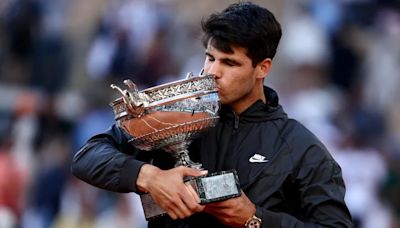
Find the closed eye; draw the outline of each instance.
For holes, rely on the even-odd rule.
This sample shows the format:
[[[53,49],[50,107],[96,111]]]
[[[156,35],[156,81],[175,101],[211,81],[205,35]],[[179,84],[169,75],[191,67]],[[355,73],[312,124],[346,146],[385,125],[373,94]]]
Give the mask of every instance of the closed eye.
[[[227,58],[225,59],[223,59],[222,62],[227,65],[230,66],[240,66],[243,65],[238,62],[234,60]]]
[[[231,67],[234,66],[240,66],[243,64],[231,58],[223,58],[219,60],[221,61],[221,62],[226,65]],[[206,51],[205,53],[207,61],[212,62],[216,61],[215,60],[215,57],[208,52]]]
[[[212,55],[207,52],[205,54],[208,61],[212,61],[211,62],[215,61],[215,59]]]
[[[227,59],[223,60],[224,63],[229,66],[236,66],[239,64],[237,62]]]

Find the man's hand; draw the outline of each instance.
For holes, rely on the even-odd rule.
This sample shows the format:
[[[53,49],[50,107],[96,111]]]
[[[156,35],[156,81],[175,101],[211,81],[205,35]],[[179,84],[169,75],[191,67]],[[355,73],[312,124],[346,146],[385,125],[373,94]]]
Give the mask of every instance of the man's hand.
[[[229,199],[224,201],[206,204],[204,211],[217,218],[221,222],[231,227],[243,227],[247,220],[249,218],[255,214],[256,210],[255,206],[242,191],[241,196],[234,198]]]
[[[177,167],[169,170],[162,170],[154,166],[146,164],[142,166],[136,184],[139,190],[144,192],[148,192],[159,206],[165,210],[172,219],[183,219],[197,212],[202,212],[205,207],[199,204],[200,200],[192,187],[188,184],[184,184],[184,177],[189,176],[199,176],[206,175],[208,171],[203,171],[182,166]]]

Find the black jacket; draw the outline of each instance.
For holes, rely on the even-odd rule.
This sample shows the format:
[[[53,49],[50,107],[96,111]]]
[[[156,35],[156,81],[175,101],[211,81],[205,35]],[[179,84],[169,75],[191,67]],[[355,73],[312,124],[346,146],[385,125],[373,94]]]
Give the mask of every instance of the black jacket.
[[[288,118],[279,104],[276,93],[265,86],[265,93],[269,104],[264,104],[261,100],[255,103],[239,116],[235,115],[229,107],[222,108],[220,121],[217,126],[192,143],[190,147],[190,157],[195,161],[201,162],[210,173],[233,169],[237,170],[241,187],[250,200],[256,205],[258,217],[262,218],[264,227],[352,227],[351,217],[344,202],[345,188],[340,168],[321,142],[310,132],[298,122]],[[74,175],[91,184],[108,190],[120,192],[137,192],[135,184],[141,165],[151,160],[153,164],[165,169],[172,168],[174,163],[170,154],[162,151],[139,151],[127,143],[129,137],[117,127],[113,126],[109,131],[91,138],[74,157],[72,169]],[[206,213],[198,213],[186,219],[173,221],[167,216],[155,220],[149,223],[149,227],[224,227],[215,219]],[[262,163],[251,163],[248,159],[258,153],[269,161]]]

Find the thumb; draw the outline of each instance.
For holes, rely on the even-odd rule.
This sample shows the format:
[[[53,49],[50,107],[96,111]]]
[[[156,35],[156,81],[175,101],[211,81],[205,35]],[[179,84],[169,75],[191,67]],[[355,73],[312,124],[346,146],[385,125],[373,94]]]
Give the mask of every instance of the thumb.
[[[179,167],[182,169],[182,174],[185,176],[202,176],[207,175],[208,171],[207,170],[203,170],[199,169],[191,168],[183,166]]]

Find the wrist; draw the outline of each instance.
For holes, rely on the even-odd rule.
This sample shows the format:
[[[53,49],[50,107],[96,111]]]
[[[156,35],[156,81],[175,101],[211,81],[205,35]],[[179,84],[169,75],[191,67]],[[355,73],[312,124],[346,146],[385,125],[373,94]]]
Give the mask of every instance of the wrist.
[[[244,227],[249,228],[260,228],[262,224],[262,220],[258,217],[255,215],[253,215],[253,216],[249,218],[246,222]]]
[[[259,214],[258,212],[257,214],[257,207],[253,214],[249,217],[248,218],[245,223],[244,226],[244,227],[249,228],[260,228],[262,224],[262,220],[260,215]]]
[[[144,164],[141,168],[137,179],[136,184],[138,190],[145,193],[149,192],[149,186],[153,177],[159,172],[159,168],[155,166],[147,164]]]

